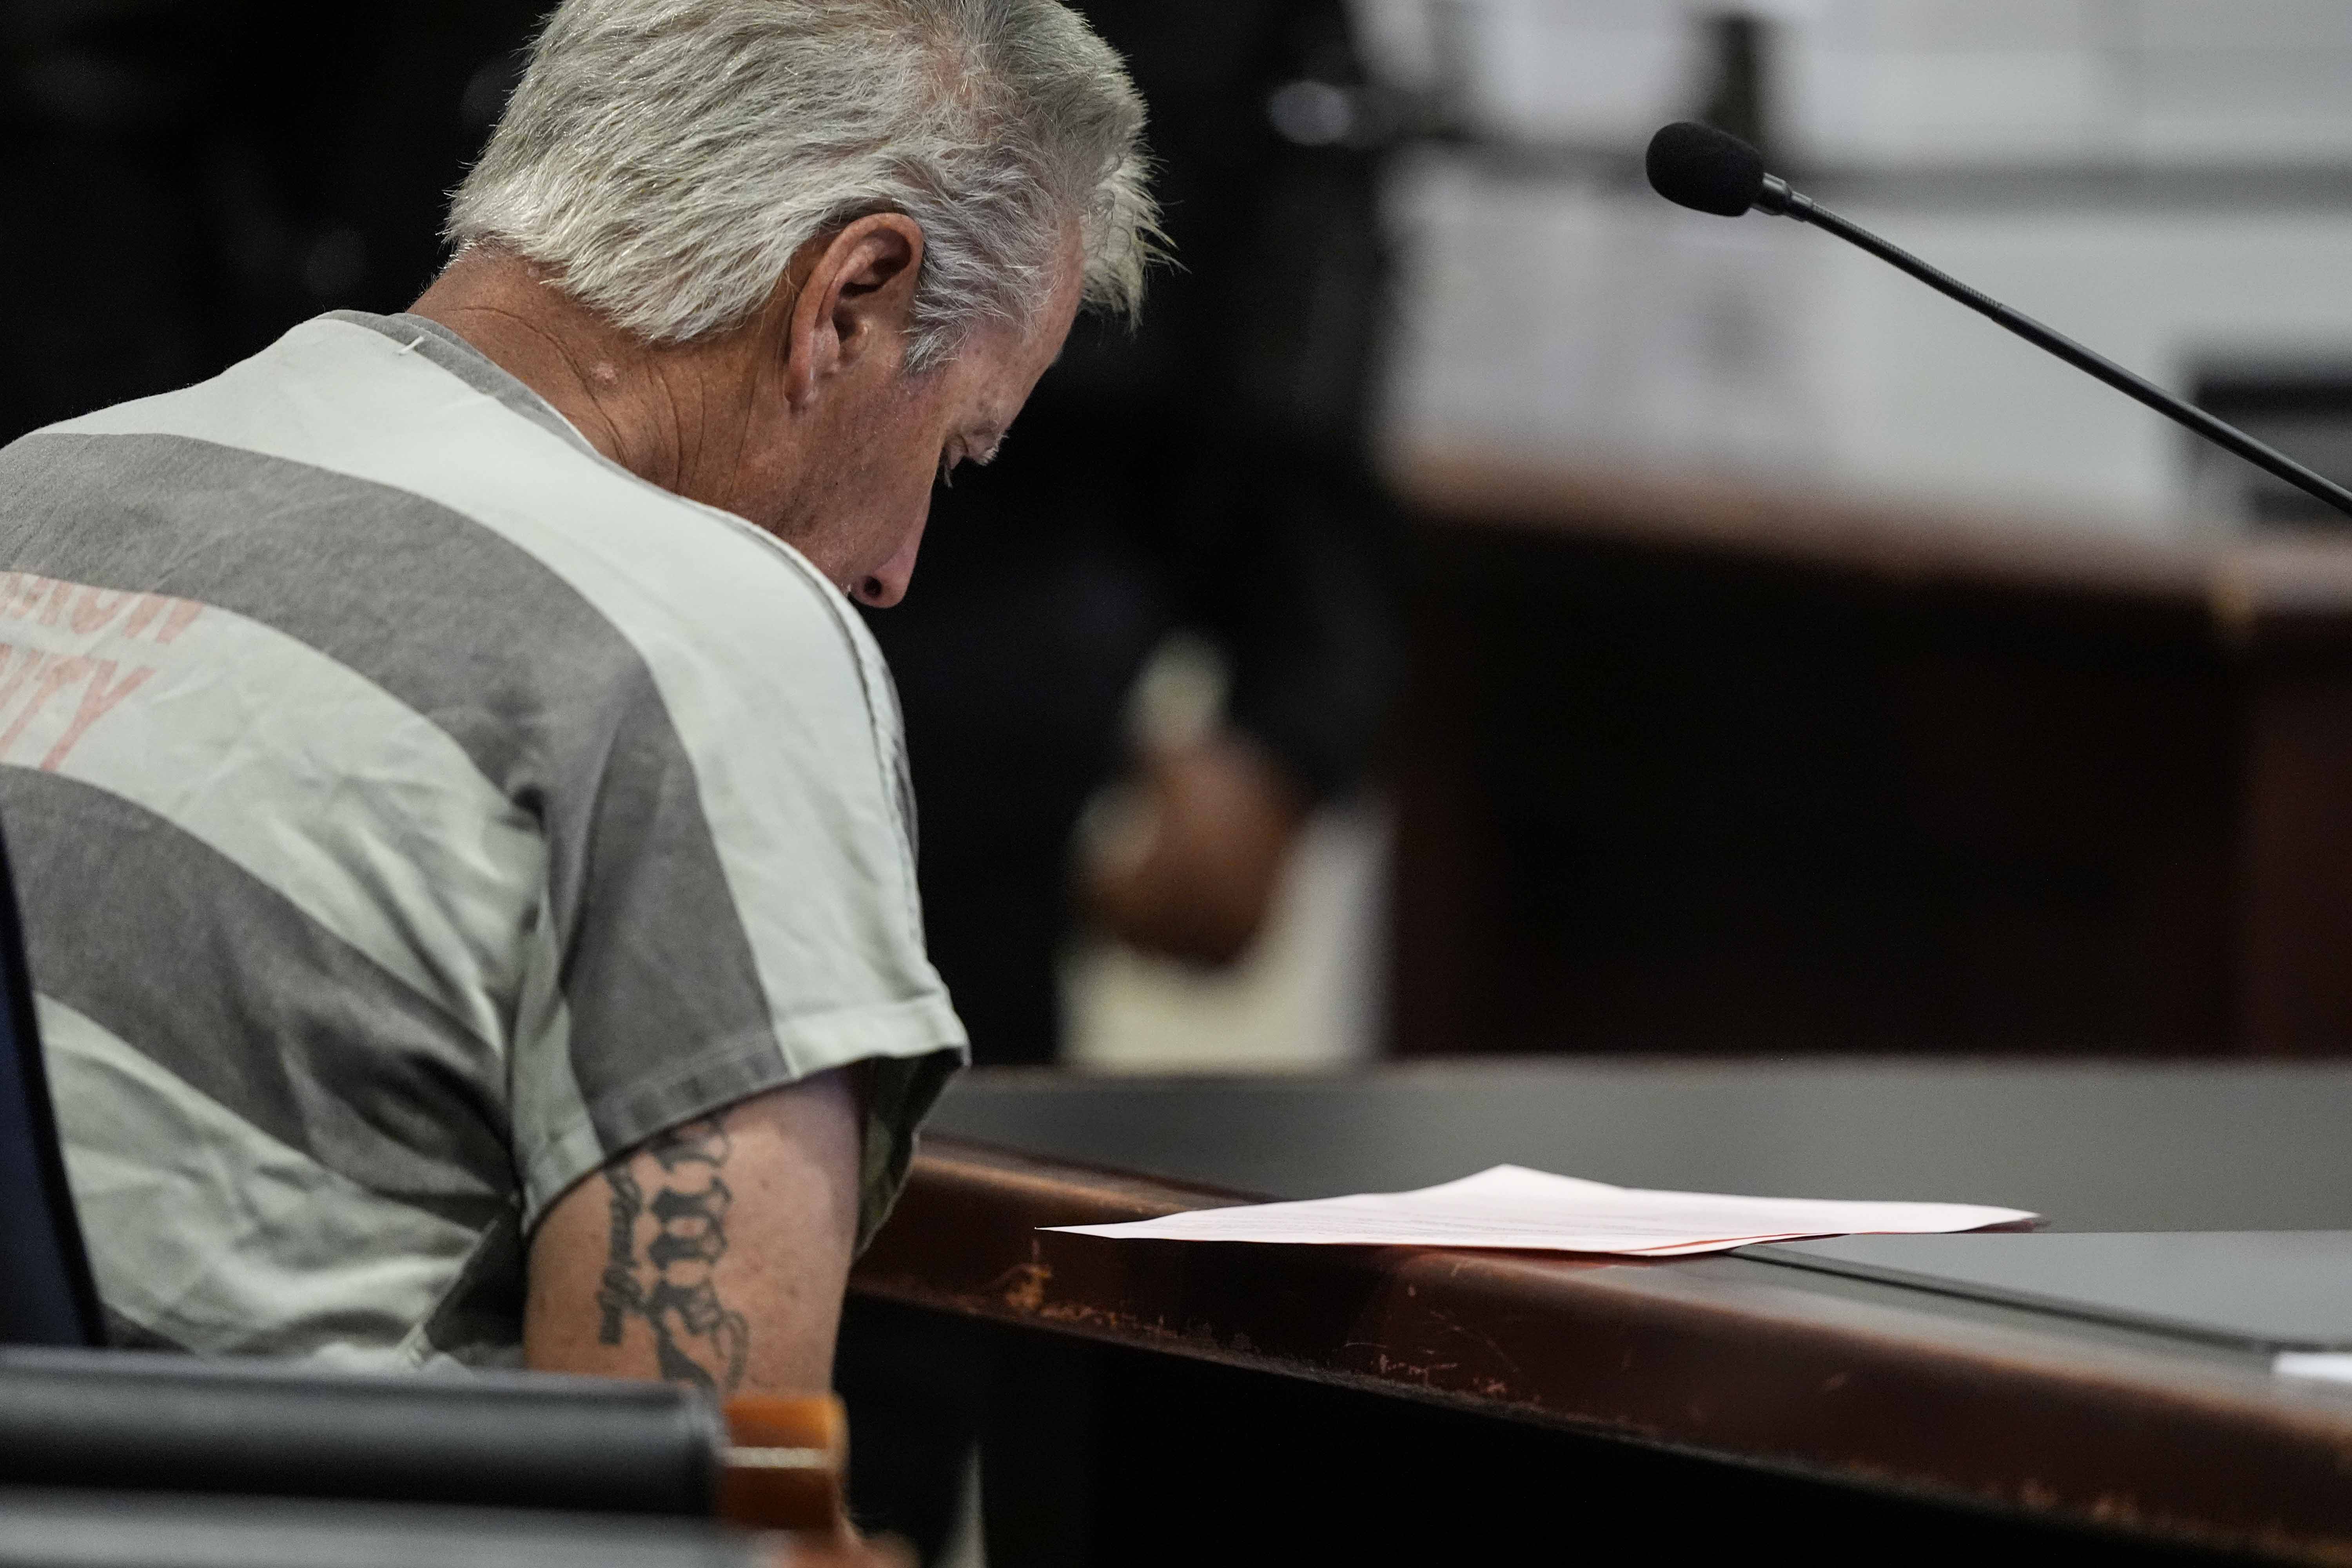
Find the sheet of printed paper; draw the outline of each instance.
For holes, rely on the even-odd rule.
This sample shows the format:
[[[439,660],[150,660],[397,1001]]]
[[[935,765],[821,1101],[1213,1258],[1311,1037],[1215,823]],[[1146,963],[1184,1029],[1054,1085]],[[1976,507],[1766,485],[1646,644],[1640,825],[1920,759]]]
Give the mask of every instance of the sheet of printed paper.
[[[1506,1164],[1459,1180],[1415,1191],[1198,1210],[1143,1221],[1046,1228],[1107,1237],[1303,1244],[1515,1248],[1648,1257],[1702,1253],[1760,1242],[1858,1234],[1948,1233],[2030,1223],[2038,1216],[2014,1209],[1960,1204],[1767,1198],[1622,1188]]]

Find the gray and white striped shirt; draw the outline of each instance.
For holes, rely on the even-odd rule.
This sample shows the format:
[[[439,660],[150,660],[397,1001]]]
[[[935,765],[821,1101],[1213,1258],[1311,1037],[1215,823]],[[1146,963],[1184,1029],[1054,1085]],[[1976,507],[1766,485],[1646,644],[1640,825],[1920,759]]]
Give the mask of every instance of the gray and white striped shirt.
[[[316,1353],[383,1364],[509,1360],[517,1349],[521,1237],[567,1186],[653,1133],[762,1090],[854,1061],[876,1061],[864,1197],[869,1234],[903,1177],[915,1126],[961,1056],[962,1033],[922,948],[902,738],[887,668],[854,611],[798,554],[739,518],[673,497],[606,461],[544,402],[452,334],[423,319],[341,313],[313,321],[211,382],[54,426],[0,450],[0,814],[13,854],[68,1165],[104,1299],[124,1334],[210,1352]]]

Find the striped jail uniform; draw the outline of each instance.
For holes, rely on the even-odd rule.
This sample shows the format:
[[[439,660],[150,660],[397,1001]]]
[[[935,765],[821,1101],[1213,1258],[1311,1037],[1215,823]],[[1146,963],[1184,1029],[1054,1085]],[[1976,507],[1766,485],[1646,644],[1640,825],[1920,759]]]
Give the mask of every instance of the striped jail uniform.
[[[962,1056],[963,1034],[922,947],[905,752],[888,673],[854,610],[798,553],[740,519],[658,490],[602,458],[542,400],[436,323],[344,312],[313,321],[213,381],[54,426],[0,449],[0,808],[24,907],[37,1006],[71,1177],[108,1312],[122,1342],[394,1365],[516,1360],[523,1243],[568,1186],[654,1133],[766,1089],[852,1062],[874,1062],[862,1204],[868,1235],[903,1179],[916,1125]]]

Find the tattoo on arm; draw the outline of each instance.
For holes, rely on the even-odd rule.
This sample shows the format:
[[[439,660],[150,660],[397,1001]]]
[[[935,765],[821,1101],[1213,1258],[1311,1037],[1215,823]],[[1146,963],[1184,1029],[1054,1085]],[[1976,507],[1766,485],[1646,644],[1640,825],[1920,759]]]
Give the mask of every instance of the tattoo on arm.
[[[715,1272],[729,1246],[723,1225],[732,1194],[719,1173],[731,1151],[721,1117],[713,1117],[664,1132],[604,1173],[610,1193],[609,1253],[597,1294],[602,1344],[619,1345],[630,1318],[641,1319],[651,1327],[661,1376],[702,1386],[722,1395],[734,1390],[742,1379],[750,1333],[743,1315],[727,1309],[716,1288]]]

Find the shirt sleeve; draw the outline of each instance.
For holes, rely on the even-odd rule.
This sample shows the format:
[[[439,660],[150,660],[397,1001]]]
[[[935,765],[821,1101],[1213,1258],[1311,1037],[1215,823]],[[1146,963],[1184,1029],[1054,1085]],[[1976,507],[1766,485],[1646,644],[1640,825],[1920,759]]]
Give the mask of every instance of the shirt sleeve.
[[[548,774],[536,805],[548,839],[548,894],[518,1013],[512,1068],[514,1139],[530,1225],[569,1185],[657,1132],[778,1087],[852,1064],[869,1063],[859,1246],[878,1227],[905,1179],[918,1126],[966,1055],[964,1032],[925,952],[914,870],[912,807],[897,703],[880,655],[845,602],[788,552],[727,519],[738,533],[700,576],[673,570],[604,609],[625,635],[590,703],[540,717]]]

